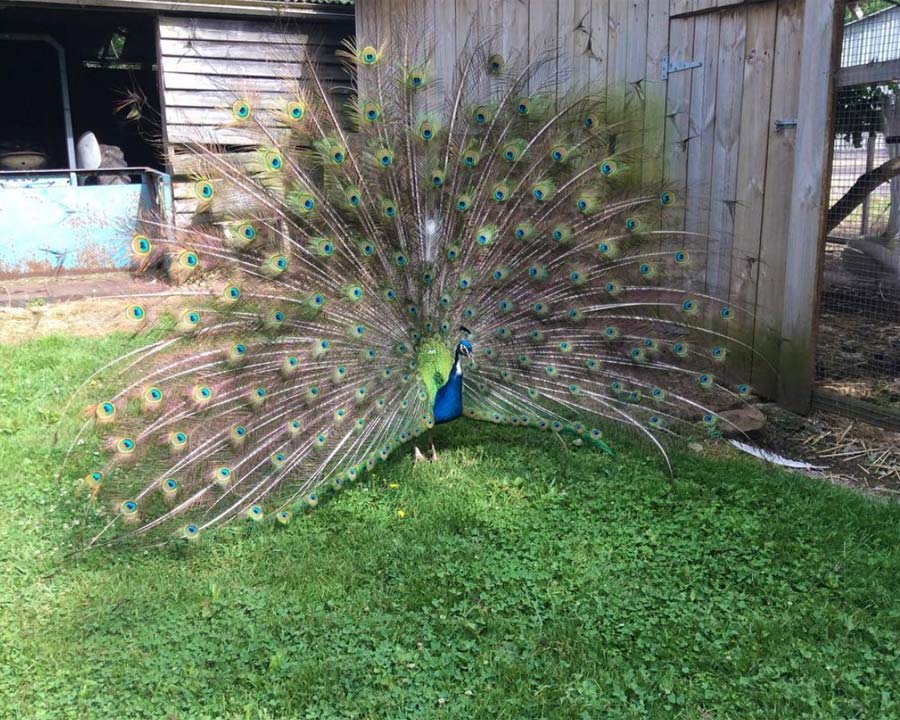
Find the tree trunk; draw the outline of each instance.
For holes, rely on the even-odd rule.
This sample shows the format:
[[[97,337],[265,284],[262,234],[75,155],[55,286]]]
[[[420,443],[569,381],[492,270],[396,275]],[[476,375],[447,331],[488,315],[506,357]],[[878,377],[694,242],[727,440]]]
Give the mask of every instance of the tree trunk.
[[[875,169],[860,176],[854,184],[842,198],[829,209],[826,226],[826,232],[829,232],[839,225],[849,214],[853,212],[874,189],[900,175],[900,157],[896,157],[887,161]]]

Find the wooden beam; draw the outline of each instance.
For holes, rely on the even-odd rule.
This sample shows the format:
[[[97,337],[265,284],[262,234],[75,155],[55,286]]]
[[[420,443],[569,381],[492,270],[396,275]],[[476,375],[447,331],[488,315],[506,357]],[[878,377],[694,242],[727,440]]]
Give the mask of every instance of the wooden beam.
[[[895,82],[900,78],[900,59],[881,62],[872,62],[865,64],[842,68],[837,72],[835,80],[835,87],[839,88],[856,85]]]
[[[354,9],[352,5],[305,3],[287,3],[269,0],[82,0],[17,0],[16,5],[46,6],[74,6],[82,10],[97,8],[167,12],[186,12],[193,15],[210,14],[240,16],[253,15],[273,18],[294,17],[312,17],[318,20],[340,20],[345,21],[353,18]]]
[[[778,0],[695,0],[693,4],[679,0],[673,0],[671,18],[681,18],[696,17],[706,14],[715,13],[727,9],[733,9],[737,6],[764,3],[770,3],[774,4]]]
[[[828,207],[828,182],[830,173],[833,121],[832,102],[834,69],[839,67],[844,5],[842,0],[805,0],[804,13],[799,113],[785,268],[785,286],[779,380],[779,399],[788,409],[805,414],[810,407],[814,378],[819,289],[823,258],[825,217]]]

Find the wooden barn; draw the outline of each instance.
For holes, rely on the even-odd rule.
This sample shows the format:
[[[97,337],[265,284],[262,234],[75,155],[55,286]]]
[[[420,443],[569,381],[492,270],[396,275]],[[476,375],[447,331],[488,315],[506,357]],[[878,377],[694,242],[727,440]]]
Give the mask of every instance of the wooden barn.
[[[357,0],[357,34],[362,41],[387,35],[405,15],[411,27],[434,29],[436,74],[450,73],[459,50],[468,42],[487,40],[506,56],[532,57],[548,50],[559,52],[558,80],[563,87],[573,79],[608,91],[613,102],[627,102],[629,96],[648,100],[644,142],[670,179],[687,190],[683,226],[686,230],[716,238],[707,267],[706,288],[755,314],[740,330],[741,338],[758,352],[751,369],[754,386],[800,411],[809,408],[815,357],[815,329],[832,138],[832,93],[840,61],[844,3],[840,0],[475,0]]]
[[[183,224],[190,220],[195,202],[182,189],[182,168],[174,159],[180,143],[200,141],[231,147],[241,142],[220,129],[230,89],[239,84],[265,95],[283,90],[285,77],[302,78],[306,70],[300,62],[272,62],[273,57],[296,55],[301,44],[337,92],[348,92],[349,81],[333,54],[344,38],[353,35],[354,17],[350,1],[294,2],[290,0],[218,0],[214,2],[162,2],[158,0],[26,0],[0,5],[0,90],[6,98],[18,98],[17,111],[0,117],[0,273],[15,274],[53,270],[83,271],[120,266],[127,262],[125,238],[141,214],[151,212]],[[26,237],[17,230],[23,226],[31,228]]]

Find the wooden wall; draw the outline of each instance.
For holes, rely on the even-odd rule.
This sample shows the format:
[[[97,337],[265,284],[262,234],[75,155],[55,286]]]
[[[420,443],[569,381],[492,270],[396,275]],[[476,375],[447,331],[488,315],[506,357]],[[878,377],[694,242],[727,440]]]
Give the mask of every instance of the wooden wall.
[[[284,78],[303,78],[311,69],[300,60],[304,48],[318,64],[318,72],[337,92],[349,92],[349,78],[334,54],[343,39],[353,34],[352,16],[342,20],[324,22],[313,19],[290,23],[251,19],[221,19],[209,17],[161,16],[159,20],[159,43],[161,96],[164,140],[169,151],[168,162],[177,180],[174,185],[176,220],[179,224],[189,224],[196,206],[193,182],[187,177],[191,169],[190,156],[178,153],[179,146],[188,143],[216,144],[236,148],[249,141],[237,128],[223,128],[231,119],[231,105],[241,92],[252,89],[262,103],[276,103],[286,92],[289,83]]]
[[[800,112],[802,61],[809,55],[809,74],[828,79],[833,65],[811,56],[815,45],[831,48],[840,23],[832,0],[768,0],[356,0],[357,36],[367,42],[389,36],[399,25],[396,19],[407,12],[413,24],[434,32],[436,74],[446,75],[472,32],[476,38],[494,38],[504,56],[532,57],[546,48],[559,52],[557,78],[562,86],[574,79],[607,89],[616,102],[635,89],[659,102],[647,104],[648,112],[665,113],[665,119],[647,117],[644,142],[650,158],[658,158],[670,180],[686,189],[683,228],[714,239],[699,241],[708,255],[702,282],[707,290],[755,312],[733,331],[765,357],[747,357],[745,370],[760,391],[774,396],[783,350],[792,352],[809,338],[785,337],[782,332],[785,304],[786,266],[790,242],[813,246],[813,263],[790,281],[815,295],[818,226],[789,241],[794,174],[797,127],[777,128],[776,121],[794,121]],[[828,147],[830,87],[827,82],[809,104],[818,108],[818,119],[811,113],[805,131]],[[812,384],[812,365],[805,378],[791,378],[792,406],[804,410]],[[701,61],[701,66],[661,77],[666,58],[671,62]],[[804,43],[805,15],[821,11],[825,20]],[[792,334],[811,335],[814,318],[812,308],[804,325],[792,324]],[[824,187],[825,177],[807,179]]]

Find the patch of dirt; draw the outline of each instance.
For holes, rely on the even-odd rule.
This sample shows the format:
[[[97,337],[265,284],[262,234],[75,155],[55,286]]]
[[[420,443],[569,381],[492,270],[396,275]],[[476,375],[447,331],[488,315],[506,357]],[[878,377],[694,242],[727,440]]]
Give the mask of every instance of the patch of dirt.
[[[788,459],[804,461],[826,469],[806,473],[835,484],[855,488],[875,494],[900,499],[900,433],[890,431],[828,412],[817,411],[806,417],[795,415],[771,403],[760,407],[768,417],[767,426],[751,435],[753,444],[779,454]]]
[[[164,306],[177,304],[178,298],[167,297],[165,293],[171,290],[170,284],[151,278],[144,277],[137,279],[123,271],[96,274],[53,277],[25,277],[0,282],[0,344],[20,343],[56,333],[90,337],[101,336],[112,332],[135,330],[135,325],[125,314],[125,307],[139,300],[149,313],[157,312]]]

